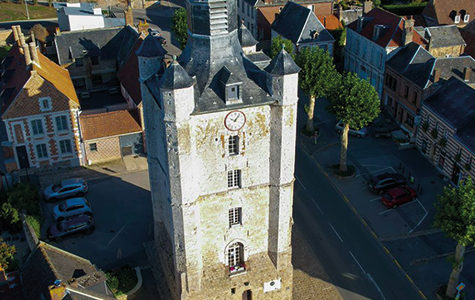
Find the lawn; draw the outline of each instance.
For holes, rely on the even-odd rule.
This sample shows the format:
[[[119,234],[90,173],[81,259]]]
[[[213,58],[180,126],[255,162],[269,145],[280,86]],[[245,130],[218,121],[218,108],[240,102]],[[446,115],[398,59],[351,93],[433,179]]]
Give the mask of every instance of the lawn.
[[[26,14],[25,5],[16,3],[0,2],[0,22],[8,21],[25,20],[27,19]],[[29,3],[28,8],[30,19],[56,18],[56,11],[53,7],[49,7],[44,5],[30,5]]]

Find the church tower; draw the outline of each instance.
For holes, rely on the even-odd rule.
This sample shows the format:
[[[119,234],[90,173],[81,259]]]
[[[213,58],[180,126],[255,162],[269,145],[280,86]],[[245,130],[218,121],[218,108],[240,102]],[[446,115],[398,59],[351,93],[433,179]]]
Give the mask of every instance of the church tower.
[[[153,210],[156,254],[160,261],[164,282],[159,284],[167,285],[172,299],[292,299],[291,237],[296,129],[298,75],[299,69],[284,48],[264,70],[256,66],[244,53],[239,42],[236,6],[235,0],[217,1],[187,1],[189,41],[181,56],[173,59],[168,67],[162,62],[165,54],[157,37],[149,34],[138,50],[139,63]]]

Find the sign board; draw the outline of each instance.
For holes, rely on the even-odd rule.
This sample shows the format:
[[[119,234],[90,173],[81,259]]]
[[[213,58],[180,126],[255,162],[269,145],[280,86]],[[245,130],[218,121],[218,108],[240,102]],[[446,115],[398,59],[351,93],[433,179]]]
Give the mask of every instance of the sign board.
[[[281,280],[280,278],[278,279],[267,282],[264,283],[264,293],[273,291],[281,289]]]

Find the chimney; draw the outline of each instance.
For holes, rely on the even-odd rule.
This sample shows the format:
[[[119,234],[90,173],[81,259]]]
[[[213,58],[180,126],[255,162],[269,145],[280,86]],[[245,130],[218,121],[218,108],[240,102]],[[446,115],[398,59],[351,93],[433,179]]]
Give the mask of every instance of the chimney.
[[[12,30],[14,41],[18,43],[19,37],[18,33],[16,29],[16,26],[13,25],[11,28]]]
[[[412,42],[413,38],[414,22],[414,20],[411,15],[407,20],[404,20],[403,39],[404,46]]]
[[[66,293],[66,285],[58,280],[54,285],[49,286],[49,290],[50,298],[52,300],[61,300],[65,297]]]
[[[359,17],[358,16],[357,23],[357,31],[360,32],[361,32],[363,28],[364,18],[363,16]]]
[[[472,70],[470,66],[469,68],[468,66],[464,68],[464,81],[470,81],[471,75]]]
[[[39,60],[37,51],[36,46],[34,42],[30,42],[29,45],[31,56],[32,62],[39,66]]]
[[[21,34],[22,36],[21,27],[18,25],[14,26],[14,27],[16,30],[18,36],[18,40],[17,42],[18,46],[22,47],[21,40]]]
[[[36,46],[36,41],[34,32],[32,30],[30,34],[31,42],[34,43]]]
[[[27,46],[24,35],[21,33],[20,34],[20,46],[22,47]]]
[[[367,13],[373,9],[373,2],[369,0],[365,0],[363,3],[363,15],[367,14]]]
[[[326,18],[324,15],[323,21],[324,23],[323,25],[326,29]]]
[[[30,52],[28,46],[29,45],[24,44],[24,46],[22,46],[25,59],[25,62],[28,67],[31,63],[32,62]]]
[[[434,71],[434,75],[433,75],[434,77],[433,82],[436,83],[440,80],[440,71],[439,69],[435,69]]]
[[[131,4],[130,0],[128,0],[127,3],[128,3],[127,8],[124,15],[125,15],[125,25],[133,26],[133,13]]]

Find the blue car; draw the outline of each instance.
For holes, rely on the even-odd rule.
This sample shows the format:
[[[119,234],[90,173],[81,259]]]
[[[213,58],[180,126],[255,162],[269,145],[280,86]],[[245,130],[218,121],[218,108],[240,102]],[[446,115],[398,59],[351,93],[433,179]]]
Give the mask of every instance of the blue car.
[[[60,221],[70,217],[82,214],[92,215],[92,210],[90,205],[88,201],[84,198],[72,198],[64,201],[53,208],[53,219],[56,221]]]
[[[78,178],[74,178],[72,179],[68,179],[64,180],[59,184],[51,185],[45,188],[43,192],[44,197],[45,201],[55,202],[57,200],[69,198],[77,196],[82,196],[86,194],[88,190],[88,186],[85,180]]]

